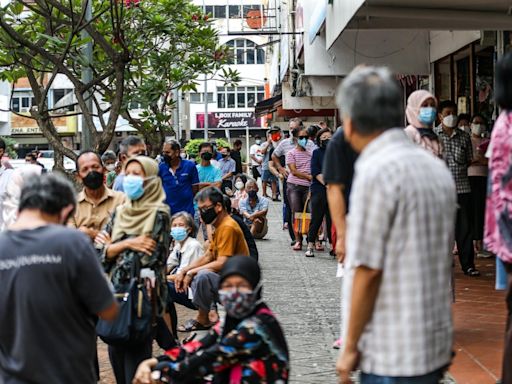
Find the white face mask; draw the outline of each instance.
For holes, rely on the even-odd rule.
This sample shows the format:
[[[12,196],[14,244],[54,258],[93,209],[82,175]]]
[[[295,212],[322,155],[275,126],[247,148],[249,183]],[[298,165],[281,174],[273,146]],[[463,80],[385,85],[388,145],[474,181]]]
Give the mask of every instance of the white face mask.
[[[464,126],[461,126],[458,128],[467,133],[469,133],[471,132],[471,127],[467,125],[462,125]]]
[[[457,117],[454,115],[449,115],[443,118],[443,125],[449,128],[452,128],[456,126],[457,122]]]
[[[110,164],[105,167],[107,170],[108,171],[110,172],[115,170],[115,164]]]
[[[237,181],[235,184],[235,187],[239,190],[243,189],[244,185],[245,184],[241,181]]]
[[[481,136],[484,131],[484,125],[482,124],[471,124],[471,131],[474,135]]]

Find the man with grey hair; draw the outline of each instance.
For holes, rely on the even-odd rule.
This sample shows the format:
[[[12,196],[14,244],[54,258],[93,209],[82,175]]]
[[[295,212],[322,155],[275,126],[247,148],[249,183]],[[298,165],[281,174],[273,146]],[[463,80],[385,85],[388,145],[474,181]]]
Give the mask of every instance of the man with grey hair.
[[[390,72],[385,68],[365,67],[352,72],[343,82],[340,101],[346,140],[360,155],[355,166],[355,177],[350,200],[351,206],[347,234],[344,288],[344,346],[337,364],[337,370],[344,384],[350,383],[350,372],[359,367],[362,371],[361,384],[386,382],[414,384],[421,383],[438,383],[451,360],[452,330],[450,282],[452,261],[449,252],[453,243],[456,202],[456,191],[452,177],[444,163],[408,140],[401,126],[403,122],[402,92]]]
[[[267,216],[269,204],[268,198],[258,195],[259,188],[257,182],[253,179],[249,179],[246,183],[247,198],[243,199],[240,203],[240,211],[245,223],[250,229],[252,236],[256,239],[263,239],[268,231],[268,225]]]
[[[130,157],[140,155],[146,155],[146,146],[144,142],[140,137],[134,136],[129,136],[121,142],[119,149],[119,160],[122,164],[123,168],[125,163],[127,162]],[[124,178],[124,172],[121,172],[116,178],[114,182],[113,188],[115,191],[119,191],[124,192],[123,184]]]

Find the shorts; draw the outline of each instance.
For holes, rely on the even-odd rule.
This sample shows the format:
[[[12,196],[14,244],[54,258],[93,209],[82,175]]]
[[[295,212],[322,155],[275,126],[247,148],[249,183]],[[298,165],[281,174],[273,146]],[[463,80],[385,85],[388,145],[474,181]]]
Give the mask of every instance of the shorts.
[[[270,170],[263,170],[262,179],[263,182],[271,183],[272,182],[277,181],[277,180],[276,176],[271,173]]]

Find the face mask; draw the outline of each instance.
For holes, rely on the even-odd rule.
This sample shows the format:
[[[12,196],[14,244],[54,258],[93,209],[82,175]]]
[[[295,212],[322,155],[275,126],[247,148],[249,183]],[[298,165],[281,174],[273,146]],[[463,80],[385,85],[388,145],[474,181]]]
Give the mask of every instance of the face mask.
[[[258,145],[262,144],[261,143],[261,139],[260,141],[259,139],[254,142]]]
[[[186,159],[187,158],[187,154],[185,153],[181,153],[180,155],[181,159]]]
[[[331,139],[324,139],[326,140],[321,140],[320,143],[320,147],[322,148],[326,148],[330,140]]]
[[[258,199],[257,192],[253,190],[252,190],[248,192],[248,195],[249,199]]]
[[[164,154],[162,154],[162,158],[164,162],[169,164],[169,162],[170,164],[172,160],[171,156]]]
[[[227,154],[221,154],[222,158],[226,158],[230,155]]]
[[[219,290],[219,302],[223,305],[225,309],[227,314],[232,317],[237,319],[241,319],[251,314],[254,310],[258,303],[257,297],[257,293],[259,289],[252,291],[240,291],[236,289],[229,289],[225,290]]]
[[[304,138],[303,139],[299,139],[298,142],[298,143],[301,147],[305,149],[306,148],[308,139]]]
[[[107,171],[111,172],[115,170],[115,164],[110,164],[106,166]]]
[[[239,190],[243,189],[244,187],[244,183],[242,181],[238,181],[235,183],[235,187]]]
[[[209,152],[203,152],[205,153],[201,154],[201,158],[206,161],[210,161],[213,157],[213,154]]]
[[[484,126],[481,124],[472,124],[471,127],[471,132],[475,135],[480,136],[484,131]]]
[[[457,122],[457,117],[454,115],[449,115],[443,118],[443,125],[449,128],[452,128],[456,126]]]
[[[88,188],[95,190],[99,189],[103,184],[103,174],[99,172],[95,171],[90,171],[87,175],[83,180],[83,184]]]
[[[281,134],[279,133],[273,133],[271,136],[272,141],[276,142],[280,140],[281,140]]]
[[[205,224],[212,224],[216,218],[217,217],[217,213],[215,212],[215,208],[214,206],[204,211],[200,211],[200,214],[201,218]]]
[[[186,239],[188,235],[186,228],[182,227],[172,227],[171,230],[171,236],[177,241],[182,241]]]
[[[471,133],[471,127],[467,125],[462,125],[464,126],[460,126],[459,129],[467,133]]]
[[[140,198],[144,193],[144,188],[143,186],[144,180],[141,176],[131,175],[126,175],[123,180],[123,189],[127,197],[131,200],[136,200]]]
[[[420,110],[418,117],[419,122],[425,125],[431,125],[435,120],[437,113],[436,108],[432,107],[421,107]]]

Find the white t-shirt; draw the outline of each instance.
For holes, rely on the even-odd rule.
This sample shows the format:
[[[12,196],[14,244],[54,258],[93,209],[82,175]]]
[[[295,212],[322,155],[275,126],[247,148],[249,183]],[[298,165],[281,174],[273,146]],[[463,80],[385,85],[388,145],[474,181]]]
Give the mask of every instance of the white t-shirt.
[[[256,161],[252,158],[253,154],[257,159],[263,160],[264,156],[262,153],[262,149],[261,144],[253,144],[250,148],[251,161],[251,165],[253,166],[257,166],[262,165]]]

